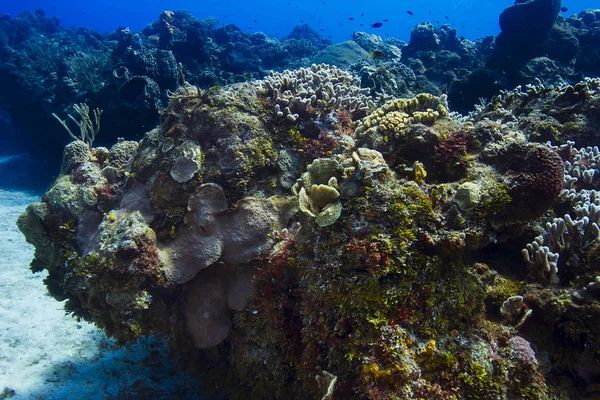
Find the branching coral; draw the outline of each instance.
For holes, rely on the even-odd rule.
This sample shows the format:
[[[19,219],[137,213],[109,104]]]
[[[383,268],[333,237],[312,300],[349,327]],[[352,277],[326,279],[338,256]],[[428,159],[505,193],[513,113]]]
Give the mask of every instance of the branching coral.
[[[65,79],[66,84],[75,90],[87,94],[97,92],[105,86],[106,82],[103,75],[107,72],[110,65],[110,57],[105,51],[97,50],[90,50],[86,52],[78,52],[66,58],[67,72],[67,76]]]
[[[297,120],[299,116],[308,117],[312,114],[311,109],[324,114],[328,110],[341,108],[351,112],[360,111],[368,111],[373,104],[368,95],[370,89],[361,89],[359,79],[349,73],[334,66],[323,64],[313,65],[309,68],[303,68],[291,71],[287,70],[281,73],[271,72],[269,76],[259,83],[261,90],[270,102],[274,102],[274,112],[277,117],[284,117],[293,122]]]
[[[75,104],[73,107],[80,117],[80,121],[79,121],[69,114],[68,117],[79,129],[79,136],[74,135],[65,120],[61,120],[56,114],[52,114],[55,119],[58,120],[70,136],[75,140],[83,141],[91,147],[100,129],[100,119],[103,111],[97,108],[93,110],[94,119],[92,120],[90,113],[90,109],[88,105],[84,103],[80,104]]]
[[[557,281],[559,272],[558,265],[560,253],[581,253],[586,249],[592,249],[600,245],[600,194],[594,189],[583,189],[581,186],[594,187],[595,183],[594,177],[598,171],[597,158],[597,149],[593,148],[581,149],[573,149],[573,141],[560,147],[553,147],[554,150],[565,154],[572,159],[564,163],[564,187],[559,196],[560,201],[569,204],[572,208],[572,214],[566,214],[561,218],[555,218],[545,224],[544,231],[523,249],[523,255],[530,268],[533,276]],[[575,265],[570,265],[569,269],[580,269]]]

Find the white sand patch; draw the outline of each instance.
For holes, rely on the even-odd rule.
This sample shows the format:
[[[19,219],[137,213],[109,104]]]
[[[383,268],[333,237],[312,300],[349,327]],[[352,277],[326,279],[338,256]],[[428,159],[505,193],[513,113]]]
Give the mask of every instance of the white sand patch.
[[[29,203],[39,199],[31,194],[0,189],[0,399],[13,395],[12,399],[84,399],[131,398],[158,399],[189,399],[200,398],[194,381],[179,372],[174,361],[169,358],[169,350],[162,341],[151,339],[146,339],[137,344],[120,348],[100,330],[87,322],[80,322],[64,313],[63,305],[48,295],[43,282],[46,272],[32,274],[28,267],[33,257],[33,247],[27,243],[15,224],[18,217]]]

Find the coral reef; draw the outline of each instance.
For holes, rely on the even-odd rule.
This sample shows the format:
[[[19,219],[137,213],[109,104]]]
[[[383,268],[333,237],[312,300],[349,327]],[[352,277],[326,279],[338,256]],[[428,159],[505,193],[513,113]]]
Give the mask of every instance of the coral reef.
[[[40,201],[29,206],[19,220],[19,227],[37,250],[31,270],[47,269],[47,289],[58,299],[67,299],[66,310],[96,323],[122,342],[148,334],[159,334],[168,339],[190,371],[200,374],[207,390],[232,398],[398,398],[509,398],[548,399],[567,392],[571,399],[597,393],[600,343],[598,286],[600,237],[599,150],[592,146],[600,82],[588,79],[573,86],[532,85],[501,93],[466,117],[450,112],[445,95],[420,94],[408,99],[389,98],[376,108],[370,89],[360,87],[356,76],[332,66],[314,65],[308,68],[271,73],[263,80],[203,90],[188,83],[172,93],[159,122],[139,143],[121,140],[108,149],[76,141],[65,147],[62,172]],[[174,29],[163,42],[166,47],[176,46],[178,35]],[[178,24],[174,13],[165,23]]]
[[[0,19],[0,96],[15,124],[35,134],[21,139],[40,154],[63,154],[61,172],[39,202],[29,205],[17,225],[36,248],[31,270],[48,270],[47,290],[77,317],[90,320],[123,343],[152,333],[166,338],[191,372],[200,374],[207,390],[229,398],[410,399],[588,398],[599,395],[600,367],[600,152],[596,144],[600,127],[600,80],[583,76],[599,73],[598,10],[566,18],[558,16],[559,0],[518,1],[501,15],[502,34],[473,42],[461,38],[450,25],[417,24],[408,43],[357,31],[351,41],[335,45],[305,24],[280,39],[207,20],[201,21],[184,11],[166,11],[140,33],[124,29],[102,35],[86,30],[68,31],[40,11]],[[84,102],[104,110],[101,136],[94,125],[87,125],[59,152],[68,137],[52,116],[82,110]],[[504,61],[508,56],[519,58],[509,72]],[[349,71],[314,61],[335,62]]]
[[[360,87],[369,89],[377,107],[397,97],[413,97],[418,93],[447,94],[452,110],[467,114],[482,99],[490,99],[500,91],[535,83],[536,78],[549,85],[575,84],[587,76],[600,76],[600,56],[597,30],[598,10],[587,10],[567,18],[557,15],[561,2],[554,0],[517,1],[502,13],[501,24],[504,30],[497,38],[491,36],[474,41],[462,38],[455,27],[447,24],[422,22],[414,27],[408,43],[392,37],[381,37],[371,32],[353,32],[352,40],[334,44],[307,24],[295,26],[288,35],[271,37],[261,32],[249,33],[232,24],[221,25],[215,18],[200,20],[184,10],[162,11],[154,22],[138,33],[126,28],[103,34],[85,29],[72,30],[61,27],[57,18],[46,16],[42,10],[21,13],[12,18],[6,15],[0,21],[0,96],[11,119],[22,132],[16,144],[40,158],[59,164],[58,156],[67,140],[54,140],[60,136],[60,126],[51,125],[52,114],[65,115],[73,104],[85,103],[104,110],[104,126],[100,144],[107,146],[120,137],[137,140],[159,120],[159,113],[168,103],[168,93],[188,83],[204,89],[263,78],[272,70],[277,73],[324,62],[353,70],[361,79]],[[519,24],[523,19],[536,23]]]

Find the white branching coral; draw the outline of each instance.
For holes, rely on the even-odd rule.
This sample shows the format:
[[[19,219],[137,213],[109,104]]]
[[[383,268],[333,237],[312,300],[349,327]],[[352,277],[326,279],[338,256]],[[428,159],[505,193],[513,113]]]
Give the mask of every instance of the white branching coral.
[[[572,148],[574,142],[570,141],[566,145],[561,147],[561,149],[568,149],[572,156],[572,161],[565,161],[565,186],[568,190],[574,188],[576,184],[582,184],[590,186],[594,184],[594,178],[598,175],[600,167],[600,149],[596,146],[593,147],[589,146],[585,148],[577,149]]]
[[[264,80],[258,82],[259,87],[269,102],[274,103],[274,112],[277,117],[286,118],[291,121],[296,121],[300,114],[307,114],[311,108],[316,110],[323,111],[328,108],[334,109],[343,108],[351,112],[358,110],[368,110],[373,107],[373,102],[369,96],[370,90],[366,88],[361,88],[359,78],[334,66],[323,64],[314,64],[309,68],[302,68],[295,70],[288,70],[278,73],[272,71]]]
[[[551,147],[555,150],[570,153],[573,157],[572,162],[564,162],[564,188],[559,197],[562,202],[571,204],[572,212],[545,224],[544,232],[538,236],[522,250],[523,257],[529,266],[531,274],[538,278],[553,281],[558,279],[558,263],[560,252],[567,250],[584,249],[600,245],[600,191],[593,189],[582,189],[581,185],[592,185],[600,164],[600,150],[596,147],[590,147],[579,149],[573,149],[574,142],[569,141],[568,143],[559,147]]]

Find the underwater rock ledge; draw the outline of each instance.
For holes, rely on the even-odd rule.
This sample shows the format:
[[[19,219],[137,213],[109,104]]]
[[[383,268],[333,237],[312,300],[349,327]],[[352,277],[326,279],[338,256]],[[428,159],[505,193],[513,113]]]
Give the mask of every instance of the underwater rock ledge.
[[[314,65],[305,69],[271,74],[267,79],[203,91],[195,87],[179,88],[162,114],[160,124],[138,142],[120,141],[108,149],[76,141],[65,147],[62,173],[39,202],[31,204],[17,221],[20,229],[36,249],[32,271],[48,270],[47,289],[58,300],[67,299],[66,311],[93,322],[122,343],[150,334],[164,335],[190,370],[198,372],[209,390],[233,398],[366,399],[465,398],[581,398],[597,391],[600,367],[600,263],[600,207],[597,136],[600,81],[590,79],[569,87],[533,85],[502,93],[466,117],[450,112],[445,95],[420,94],[411,99],[390,99],[378,109],[353,76],[329,65]]]

